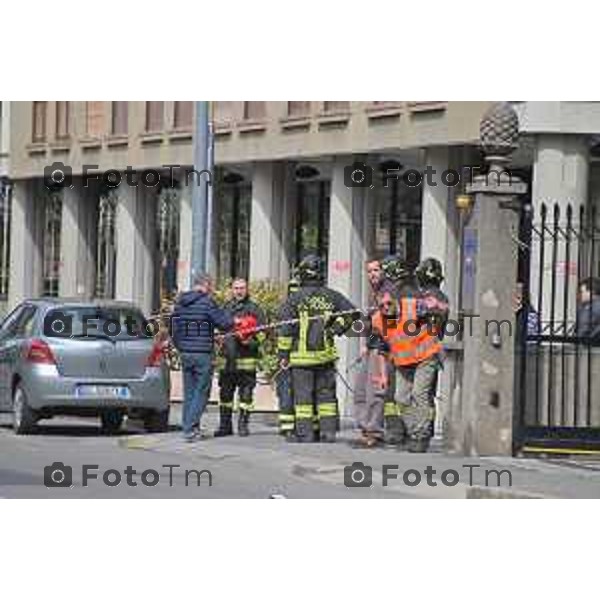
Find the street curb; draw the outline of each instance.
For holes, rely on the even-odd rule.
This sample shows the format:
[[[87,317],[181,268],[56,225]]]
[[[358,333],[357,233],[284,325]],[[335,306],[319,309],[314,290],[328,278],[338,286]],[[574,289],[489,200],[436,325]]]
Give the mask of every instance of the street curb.
[[[466,499],[549,499],[552,497],[526,492],[522,490],[506,488],[494,488],[483,486],[468,486],[466,490]]]

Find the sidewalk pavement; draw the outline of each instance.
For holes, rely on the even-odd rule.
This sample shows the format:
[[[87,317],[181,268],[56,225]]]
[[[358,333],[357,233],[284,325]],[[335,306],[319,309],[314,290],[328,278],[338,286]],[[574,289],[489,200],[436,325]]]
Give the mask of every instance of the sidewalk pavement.
[[[277,411],[277,399],[273,386],[259,383],[255,388],[254,401],[254,410],[257,412],[272,412]],[[183,399],[183,394],[182,371],[171,371],[171,391],[170,398],[172,403],[180,403]],[[209,403],[215,405],[218,403],[219,391],[217,380],[219,379],[215,376],[213,382]]]
[[[239,466],[241,472],[260,472],[267,468],[272,472],[279,473],[282,482],[300,481],[304,486],[303,498],[308,496],[321,485],[332,486],[338,497],[351,497],[349,490],[344,486],[344,469],[358,461],[372,468],[373,484],[363,497],[464,498],[600,498],[600,461],[573,459],[558,459],[495,457],[466,457],[442,453],[441,442],[435,440],[430,453],[424,454],[412,454],[390,447],[367,449],[353,447],[352,442],[356,435],[349,420],[342,420],[342,428],[336,444],[288,444],[277,434],[275,414],[255,414],[251,420],[251,435],[245,439],[235,436],[224,438],[213,438],[211,433],[217,425],[218,415],[214,407],[210,407],[203,418],[203,439],[193,444],[184,442],[178,429],[165,434],[133,434],[120,438],[119,444],[128,449],[155,452],[161,455],[178,455],[205,460],[223,461],[231,467]],[[422,474],[422,482],[413,488],[404,481],[404,474],[416,469]],[[442,480],[442,472],[452,469],[460,474],[460,481],[455,485],[445,485]],[[393,465],[396,477],[383,486],[384,465]],[[426,483],[426,468],[436,469],[435,486]],[[179,423],[181,404],[172,406],[172,424]],[[352,497],[356,497],[355,488]]]

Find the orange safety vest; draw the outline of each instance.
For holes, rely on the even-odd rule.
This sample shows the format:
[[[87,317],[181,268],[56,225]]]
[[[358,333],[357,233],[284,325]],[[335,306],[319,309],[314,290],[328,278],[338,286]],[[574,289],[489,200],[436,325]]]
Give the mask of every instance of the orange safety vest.
[[[408,366],[423,362],[441,351],[442,345],[436,333],[424,325],[416,332],[417,302],[416,298],[410,297],[404,297],[400,299],[401,311],[398,319],[389,319],[384,328],[383,321],[384,317],[379,310],[373,317],[373,326],[382,336],[389,346],[391,360],[395,366]]]

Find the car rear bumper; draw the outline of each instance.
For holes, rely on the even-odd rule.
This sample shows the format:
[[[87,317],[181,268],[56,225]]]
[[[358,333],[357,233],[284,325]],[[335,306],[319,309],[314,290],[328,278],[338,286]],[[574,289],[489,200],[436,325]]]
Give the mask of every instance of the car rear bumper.
[[[85,411],[107,408],[120,408],[128,410],[143,409],[164,410],[168,407],[170,388],[169,373],[166,368],[148,368],[142,377],[134,379],[87,379],[63,377],[58,374],[55,367],[50,367],[46,365],[35,365],[26,373],[22,374],[22,381],[30,406],[34,409],[56,409],[63,407],[71,412],[77,412],[78,407]],[[93,384],[105,386],[127,386],[129,393],[129,398],[113,398],[98,396],[90,396],[80,397],[76,396],[77,385],[88,385]]]

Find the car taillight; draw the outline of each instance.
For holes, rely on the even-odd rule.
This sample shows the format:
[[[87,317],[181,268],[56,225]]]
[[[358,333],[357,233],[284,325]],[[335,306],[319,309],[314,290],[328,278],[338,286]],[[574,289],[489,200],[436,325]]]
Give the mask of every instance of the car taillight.
[[[147,358],[145,366],[148,367],[160,367],[162,363],[163,357],[163,346],[161,342],[156,342],[153,347],[151,352]]]
[[[44,341],[40,339],[33,339],[28,344],[25,354],[25,358],[27,361],[39,364],[49,364],[56,365],[56,360],[49,345]]]

